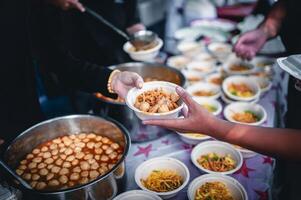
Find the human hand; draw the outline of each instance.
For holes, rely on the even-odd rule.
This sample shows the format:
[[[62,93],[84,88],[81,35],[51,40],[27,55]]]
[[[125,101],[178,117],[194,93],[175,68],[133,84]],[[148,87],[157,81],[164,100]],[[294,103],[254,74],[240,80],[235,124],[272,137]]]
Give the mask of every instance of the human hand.
[[[234,47],[234,51],[237,55],[238,56],[244,59],[248,59],[249,60],[253,58],[259,51],[263,46],[265,44],[269,37],[268,36],[263,29],[264,28],[258,28],[258,29],[244,33],[238,40]]]
[[[82,12],[85,12],[85,8],[84,7],[79,1],[80,0],[47,0],[48,3],[49,1],[49,3],[54,5],[62,9],[63,10],[76,9]]]
[[[176,90],[178,94],[187,106],[189,111],[185,110],[184,111],[184,118],[173,119],[169,120],[149,120],[143,121],[143,124],[148,125],[153,125],[160,126],[165,128],[174,130],[176,131],[185,133],[192,132],[208,134],[210,133],[210,125],[212,121],[214,121],[215,117],[206,110],[201,107],[198,103],[194,101],[191,97],[183,88],[177,86]]]
[[[129,34],[133,34],[139,31],[144,30],[146,29],[144,25],[140,23],[136,23],[138,24],[135,24],[127,28],[126,30],[128,33]]]
[[[129,90],[134,87],[141,88],[142,88],[143,84],[143,80],[141,76],[140,76],[136,73],[132,72],[128,72],[124,71],[126,72],[118,72],[113,75],[111,85],[113,91],[118,94],[121,98],[125,99],[126,96]]]

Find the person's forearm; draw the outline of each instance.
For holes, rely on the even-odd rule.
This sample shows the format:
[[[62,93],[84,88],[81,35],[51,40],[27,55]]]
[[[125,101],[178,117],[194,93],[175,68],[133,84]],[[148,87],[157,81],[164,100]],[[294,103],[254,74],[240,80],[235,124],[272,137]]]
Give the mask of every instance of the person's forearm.
[[[217,139],[225,141],[230,143],[239,145],[246,148],[263,154],[272,156],[277,157],[281,157],[287,159],[297,160],[301,160],[301,131],[289,129],[285,129],[269,128],[251,126],[236,124],[215,118],[210,122],[210,130],[208,130],[208,133],[214,135]]]
[[[280,1],[276,2],[271,10],[265,20],[259,27],[261,29],[266,33],[267,37],[268,38],[272,38],[276,36],[279,32],[281,27],[281,25],[286,15],[286,0],[278,0]]]

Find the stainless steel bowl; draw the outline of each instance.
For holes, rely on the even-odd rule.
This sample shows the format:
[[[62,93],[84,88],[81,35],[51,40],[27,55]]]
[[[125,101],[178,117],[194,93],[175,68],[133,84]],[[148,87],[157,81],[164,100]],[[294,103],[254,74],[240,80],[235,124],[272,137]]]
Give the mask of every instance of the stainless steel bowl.
[[[142,124],[140,119],[138,119],[133,111],[124,103],[116,102],[97,98],[95,102],[94,109],[94,113],[103,116],[108,116],[118,121],[122,124],[129,130],[132,142],[141,142],[155,139],[162,136],[166,131],[166,130],[156,126],[146,126]],[[127,63],[109,67],[123,71],[127,71],[136,72],[144,78],[155,78],[159,80],[168,81],[176,84],[182,86],[186,85],[186,80],[183,74],[179,70],[160,64],[145,63],[137,62]]]
[[[120,161],[108,172],[104,175],[99,177],[93,181],[83,185],[68,189],[54,192],[45,192],[21,188],[22,192],[25,197],[24,199],[63,200],[106,200],[111,199],[124,189],[126,179],[125,166],[125,158],[128,152],[130,145],[130,139],[128,133],[124,127],[117,122],[109,119],[107,120],[99,117],[88,115],[74,115],[70,116],[61,117],[49,120],[36,125],[19,135],[10,145],[4,155],[4,159],[10,168],[15,169],[21,159],[33,150],[33,148],[42,143],[60,136],[73,134],[77,134],[83,132],[88,133],[93,132],[93,133],[105,136],[116,142],[120,145],[124,147],[124,154]]]

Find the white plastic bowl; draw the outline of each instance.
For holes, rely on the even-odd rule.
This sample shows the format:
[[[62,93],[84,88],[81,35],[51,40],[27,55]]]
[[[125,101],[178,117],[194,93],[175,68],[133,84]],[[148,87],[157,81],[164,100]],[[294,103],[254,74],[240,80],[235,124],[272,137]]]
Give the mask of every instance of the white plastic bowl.
[[[163,41],[159,38],[158,39],[158,44],[154,47],[151,49],[140,51],[135,51],[131,50],[133,47],[131,43],[130,42],[126,42],[123,47],[123,50],[127,53],[128,53],[130,57],[134,60],[139,61],[150,61],[148,62],[154,61],[154,58],[158,55],[160,50],[163,45]]]
[[[261,92],[262,93],[266,92],[270,90],[272,86],[272,81],[271,81],[267,78],[266,77],[250,76],[251,80],[252,79],[259,84]]]
[[[221,85],[211,82],[212,79],[217,78],[223,78],[223,75],[221,73],[217,72],[217,73],[210,74],[206,76],[206,81],[209,83],[215,84],[220,86],[223,84],[219,84]]]
[[[187,70],[183,70],[181,71],[186,78],[189,84],[192,85],[197,83],[203,80],[204,80],[205,74],[198,71]],[[195,80],[196,81],[191,81],[191,80]]]
[[[193,60],[197,61],[208,62],[216,62],[216,58],[215,58],[210,54],[206,52],[203,52],[198,54],[193,57]]]
[[[192,85],[187,88],[187,92],[191,95],[195,97],[202,98],[216,99],[220,97],[221,93],[221,91],[220,87],[214,84],[204,82],[200,82]],[[199,91],[197,90],[211,91],[215,94],[211,96],[197,96],[193,95],[193,93]]]
[[[230,76],[223,81],[222,88],[224,92],[230,99],[238,101],[253,101],[259,98],[260,96],[260,88],[257,82],[248,77],[244,76]],[[232,83],[237,84],[244,84],[248,86],[253,91],[254,95],[250,97],[241,97],[234,95],[233,94],[229,92],[228,88]]]
[[[252,125],[256,126],[260,125],[265,122],[267,118],[267,114],[265,110],[261,105],[257,104],[242,102],[235,102],[235,103],[228,104],[224,110],[224,115],[227,120],[233,122],[243,124]],[[234,113],[238,113],[243,112],[245,111],[250,111],[260,117],[260,119],[258,122],[252,123],[246,123],[235,121],[232,116]]]
[[[132,190],[130,191],[129,191],[122,193],[114,198],[113,200],[145,200],[160,200],[162,199],[158,196],[150,192],[141,190]]]
[[[180,42],[177,46],[177,49],[184,55],[189,57],[193,57],[202,51],[203,47],[204,46],[200,43],[193,41],[184,41]]]
[[[214,99],[207,98],[203,98],[195,97],[193,99],[199,104],[202,106],[203,105],[207,105],[205,104],[212,106],[216,108],[216,111],[212,112],[212,114],[216,116],[220,114],[222,110],[222,106],[220,102]]]
[[[158,157],[156,158],[150,159],[144,162],[138,166],[135,172],[135,181],[138,186],[143,190],[150,192],[159,196],[163,199],[168,199],[173,197],[179,193],[188,183],[190,178],[190,174],[188,169],[184,163],[176,159],[168,157]],[[173,170],[177,172],[183,179],[183,184],[178,188],[172,191],[168,192],[156,192],[149,190],[141,183],[141,179],[146,179],[150,174],[153,170]]]
[[[227,143],[218,141],[207,141],[197,145],[193,150],[191,154],[191,159],[193,163],[197,168],[206,173],[215,174],[220,174],[227,175],[232,174],[234,173],[240,169],[243,163],[243,158],[240,152],[236,150],[233,146]],[[209,154],[210,153],[215,153],[219,155],[225,155],[229,154],[234,159],[236,163],[236,167],[232,170],[224,172],[216,172],[206,169],[200,165],[197,161],[198,158],[203,155]]]
[[[257,57],[256,57],[252,59],[251,63],[257,67],[260,68],[265,68],[265,67],[273,65],[275,63],[275,59],[267,57],[261,56]]]
[[[177,69],[184,69],[191,60],[188,58],[184,56],[180,55],[176,56],[173,56],[168,58],[167,63],[167,65],[173,67]]]
[[[199,61],[194,61],[190,62],[187,66],[187,69],[190,70],[200,72],[206,75],[207,74],[211,73],[215,70],[217,66],[216,66],[215,62]]]
[[[229,56],[232,52],[232,46],[230,44],[219,42],[214,42],[208,45],[209,52],[210,51],[216,56],[220,58],[225,58]]]
[[[203,185],[208,182],[216,182],[216,181],[224,183],[229,191],[232,195],[235,200],[248,200],[248,196],[246,191],[242,185],[235,179],[231,177],[222,175],[214,174],[205,174],[207,175],[203,175],[196,178],[190,183],[187,194],[189,200],[194,200],[197,189],[201,187]]]
[[[225,72],[230,75],[247,75],[252,73],[256,71],[256,68],[252,63],[243,61],[241,59],[235,58],[231,58],[226,61],[223,66]],[[231,67],[237,64],[241,64],[248,67],[248,69],[247,70],[239,71],[232,70]]]
[[[161,88],[169,92],[171,92],[176,93],[175,89],[178,85],[169,82],[159,81],[152,81],[154,82],[150,82],[144,83],[142,89],[132,88],[128,93],[126,99],[126,104],[134,111],[138,118],[142,120],[159,119],[171,119],[176,118],[178,117],[180,112],[184,105],[181,99],[179,101],[179,107],[171,111],[163,113],[150,113],[144,112],[135,107],[134,105],[137,97],[144,92],[156,89]]]
[[[242,155],[244,159],[246,159],[256,156],[257,154],[256,152],[246,149],[245,148],[234,145],[233,145],[235,149],[237,149]]]
[[[189,144],[195,145],[200,143],[211,139],[211,137],[206,135],[205,135],[201,137],[195,137],[189,136],[189,134],[177,132],[180,137],[181,140],[186,143]]]

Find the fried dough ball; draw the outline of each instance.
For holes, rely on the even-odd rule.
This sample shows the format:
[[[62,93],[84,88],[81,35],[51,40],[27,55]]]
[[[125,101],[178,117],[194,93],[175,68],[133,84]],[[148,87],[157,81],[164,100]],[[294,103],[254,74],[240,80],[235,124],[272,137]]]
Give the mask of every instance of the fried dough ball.
[[[48,147],[44,146],[41,148],[42,153],[43,152],[44,152],[48,151]]]
[[[64,175],[60,176],[59,179],[60,183],[65,184],[68,182],[68,177]]]
[[[40,163],[42,160],[42,158],[40,157],[36,157],[31,160],[36,163]]]
[[[78,159],[81,159],[86,155],[82,152],[78,152],[80,153],[76,153],[75,157]]]
[[[52,158],[47,158],[44,162],[47,164],[52,164],[54,161],[54,159]]]
[[[37,174],[33,174],[32,176],[32,180],[37,181],[40,177],[41,176]]]
[[[80,168],[83,170],[89,170],[90,168],[90,167],[89,163],[85,161],[81,161],[80,164]]]
[[[39,154],[40,153],[40,149],[35,149],[31,152],[34,154]]]
[[[48,175],[47,173],[46,179],[47,181],[51,180],[54,176],[54,174],[53,173],[49,173]]]
[[[79,173],[72,173],[70,176],[70,180],[73,180],[74,181],[79,179],[80,177]]]
[[[56,174],[59,173],[59,172],[61,168],[57,166],[54,166],[51,170],[51,172]]]
[[[50,152],[46,152],[43,154],[43,158],[46,159],[51,157],[51,153]]]
[[[48,184],[49,186],[54,187],[60,185],[60,182],[58,180],[54,179],[53,179],[49,181]]]
[[[99,172],[95,170],[93,170],[89,172],[89,175],[91,179],[94,179],[98,177],[99,176]]]
[[[65,175],[69,173],[69,169],[65,168],[62,168],[59,173],[59,175]]]
[[[81,177],[88,177],[89,175],[89,171],[82,171],[81,173]]]
[[[39,182],[37,183],[35,188],[38,190],[42,190],[43,189],[48,185],[44,182]]]
[[[19,169],[17,169],[16,172],[20,177],[24,172],[23,170]]]
[[[31,174],[29,173],[24,173],[22,177],[24,177],[22,178],[28,181],[31,180]]]
[[[85,184],[89,182],[89,179],[86,177],[84,177],[80,179],[79,182],[81,184]]]
[[[44,168],[40,170],[39,173],[41,176],[46,176],[48,174],[48,170]]]
[[[61,166],[62,165],[64,161],[61,159],[57,159],[55,162],[56,165]]]

